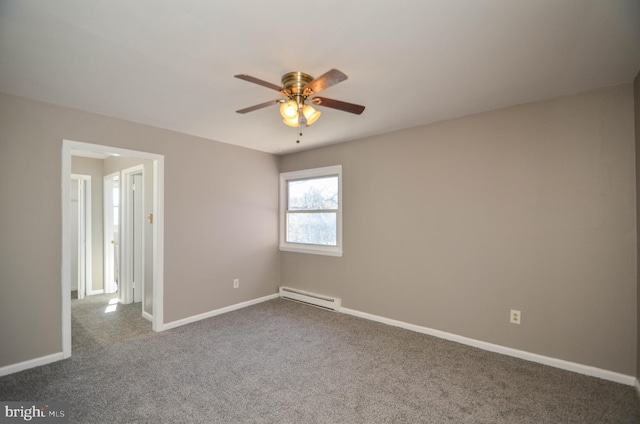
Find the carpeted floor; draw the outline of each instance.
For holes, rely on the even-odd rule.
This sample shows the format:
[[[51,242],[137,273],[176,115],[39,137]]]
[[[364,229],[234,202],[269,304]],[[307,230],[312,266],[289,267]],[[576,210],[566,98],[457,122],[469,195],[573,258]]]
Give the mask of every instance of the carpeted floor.
[[[161,333],[153,333],[149,322],[139,317],[139,305],[130,317],[120,319],[113,315],[107,319],[130,327],[123,338],[118,338],[119,332],[98,334],[100,323],[89,324],[91,315],[98,321],[105,317],[105,303],[95,307],[73,303],[74,351],[71,359],[0,378],[0,400],[57,400],[71,402],[71,423],[510,423],[640,423],[640,403],[634,388],[492,353],[432,337],[342,314],[330,312],[288,301],[277,299]]]
[[[72,355],[81,350],[86,350],[108,346],[115,343],[119,343],[153,334],[151,322],[141,316],[141,303],[124,305],[116,303],[117,299],[117,294],[87,296],[82,300],[72,299]]]

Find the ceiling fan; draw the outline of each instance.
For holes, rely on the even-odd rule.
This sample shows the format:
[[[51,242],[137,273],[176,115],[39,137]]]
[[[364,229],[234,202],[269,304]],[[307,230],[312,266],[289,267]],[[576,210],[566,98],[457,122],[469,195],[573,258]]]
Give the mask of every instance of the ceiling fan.
[[[280,104],[280,112],[286,125],[293,127],[304,127],[313,124],[320,116],[321,112],[315,110],[310,104],[306,104],[309,97],[348,78],[346,74],[336,69],[332,69],[317,78],[302,72],[289,72],[282,76],[282,87],[245,74],[234,75],[235,77],[253,83],[278,91],[287,98],[266,102],[235,111],[243,114],[264,108],[276,104]],[[327,107],[359,115],[365,110],[364,106],[323,97],[314,97],[308,100],[314,105]]]

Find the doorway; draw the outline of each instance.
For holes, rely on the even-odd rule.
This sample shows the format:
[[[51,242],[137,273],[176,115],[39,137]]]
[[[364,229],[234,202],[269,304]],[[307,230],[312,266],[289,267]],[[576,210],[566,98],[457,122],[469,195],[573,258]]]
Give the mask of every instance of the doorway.
[[[71,291],[76,291],[79,299],[83,299],[85,295],[92,294],[93,290],[92,283],[92,242],[91,219],[91,176],[87,175],[72,174],[70,184],[70,214],[71,224],[70,228],[71,232]]]
[[[81,151],[112,156],[121,156],[150,161],[152,170],[152,182],[150,192],[153,201],[152,210],[153,221],[152,232],[152,240],[149,244],[153,260],[153,267],[148,273],[152,275],[150,287],[150,299],[152,315],[147,317],[151,319],[154,331],[162,331],[164,326],[163,321],[163,300],[164,236],[163,222],[164,210],[164,156],[155,154],[67,140],[63,140],[62,147],[62,280],[62,344],[63,358],[71,357],[71,298],[69,294],[71,290],[71,205],[71,187],[70,180],[72,151]]]

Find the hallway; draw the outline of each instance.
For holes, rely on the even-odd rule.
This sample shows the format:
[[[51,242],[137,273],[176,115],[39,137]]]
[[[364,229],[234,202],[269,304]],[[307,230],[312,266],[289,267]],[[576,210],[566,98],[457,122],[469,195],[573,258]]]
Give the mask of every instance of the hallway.
[[[152,333],[152,323],[141,316],[141,303],[133,303],[125,305],[117,303],[117,294],[107,294],[88,296],[81,300],[72,292],[71,308],[72,320],[72,350],[75,354],[78,350],[86,350],[108,346]]]

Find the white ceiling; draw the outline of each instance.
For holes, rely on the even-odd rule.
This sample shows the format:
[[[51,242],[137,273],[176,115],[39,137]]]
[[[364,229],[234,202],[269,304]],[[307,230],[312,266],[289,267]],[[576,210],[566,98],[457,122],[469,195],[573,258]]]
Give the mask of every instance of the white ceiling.
[[[571,94],[595,88],[631,82],[640,69],[640,0],[325,0],[317,2],[298,2],[271,0],[0,0],[0,91],[90,111],[272,153],[281,154],[332,143],[342,142],[497,108]],[[306,128],[300,144],[296,144],[297,130],[283,125],[276,106],[241,115],[235,110],[281,97],[278,92],[232,77],[244,73],[279,85],[282,74],[300,70],[317,77],[332,68],[341,69],[350,79],[321,92],[324,96],[367,106],[361,116],[319,107],[323,115],[313,126]]]

